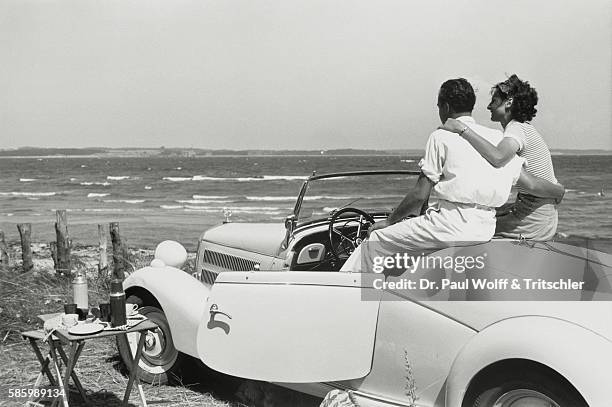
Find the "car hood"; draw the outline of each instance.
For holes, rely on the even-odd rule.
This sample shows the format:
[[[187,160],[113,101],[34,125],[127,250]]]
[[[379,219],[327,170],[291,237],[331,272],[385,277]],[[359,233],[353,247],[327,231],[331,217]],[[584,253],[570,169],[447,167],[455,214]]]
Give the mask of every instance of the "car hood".
[[[272,223],[226,223],[205,232],[201,239],[217,244],[270,256],[276,256],[278,253],[286,232],[284,224]]]

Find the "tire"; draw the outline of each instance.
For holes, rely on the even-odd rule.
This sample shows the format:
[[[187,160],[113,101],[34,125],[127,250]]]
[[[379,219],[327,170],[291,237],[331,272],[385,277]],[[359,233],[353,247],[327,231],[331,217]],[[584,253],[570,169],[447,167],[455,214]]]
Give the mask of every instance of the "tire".
[[[157,324],[159,328],[153,332],[148,333],[139,363],[139,377],[143,382],[160,384],[175,383],[180,382],[182,374],[189,360],[188,356],[178,351],[174,346],[168,322],[162,310],[155,306],[147,305],[139,308],[139,312]],[[135,354],[138,338],[138,333],[117,336],[117,345],[122,359],[129,371],[131,368],[131,355]]]
[[[554,372],[545,372],[535,369],[523,371],[504,371],[498,370],[495,375],[474,386],[466,395],[466,399],[461,406],[466,407],[588,407],[587,403],[567,380]]]

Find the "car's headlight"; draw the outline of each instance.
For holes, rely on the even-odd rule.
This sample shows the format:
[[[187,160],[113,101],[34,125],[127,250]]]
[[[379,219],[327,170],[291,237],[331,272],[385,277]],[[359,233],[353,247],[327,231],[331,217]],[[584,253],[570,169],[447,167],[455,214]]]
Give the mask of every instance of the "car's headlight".
[[[181,268],[185,263],[187,259],[187,251],[180,243],[171,240],[167,240],[158,244],[155,250],[155,258],[150,265],[159,267],[165,265],[177,268]],[[161,261],[164,264],[160,264]]]

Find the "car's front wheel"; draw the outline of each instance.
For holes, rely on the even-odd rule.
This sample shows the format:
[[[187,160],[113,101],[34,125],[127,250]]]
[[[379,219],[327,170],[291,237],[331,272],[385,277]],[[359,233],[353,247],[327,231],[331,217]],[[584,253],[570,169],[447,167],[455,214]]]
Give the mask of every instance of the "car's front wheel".
[[[174,346],[168,322],[165,315],[161,309],[155,306],[147,305],[139,308],[139,313],[145,316],[158,325],[158,329],[146,333],[144,348],[139,363],[139,378],[148,383],[155,383],[164,384],[178,380],[188,360],[188,356],[179,352]],[[126,335],[118,335],[117,340],[119,351],[122,358],[128,369],[131,367],[131,355],[135,355],[139,337],[139,333],[131,333]]]
[[[513,371],[499,371],[493,376],[475,386],[470,392],[472,396],[468,396],[462,407],[588,407],[587,403],[568,382],[545,372],[534,370],[521,372]]]

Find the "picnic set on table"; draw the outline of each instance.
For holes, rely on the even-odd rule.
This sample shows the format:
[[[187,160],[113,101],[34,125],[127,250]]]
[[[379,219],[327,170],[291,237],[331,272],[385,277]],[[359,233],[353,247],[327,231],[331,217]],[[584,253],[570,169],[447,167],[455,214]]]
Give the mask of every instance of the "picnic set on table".
[[[89,404],[86,394],[75,370],[78,359],[87,340],[122,335],[129,344],[128,334],[134,334],[139,337],[137,341],[132,341],[129,347],[132,353],[132,366],[129,366],[130,374],[122,405],[127,405],[133,384],[137,384],[142,405],[147,406],[143,390],[138,377],[138,365],[145,343],[146,334],[155,331],[158,327],[155,323],[138,313],[138,305],[126,303],[126,298],[121,279],[113,279],[110,285],[109,302],[90,308],[86,275],[79,271],[72,282],[73,302],[64,304],[64,313],[38,315],[38,319],[43,322],[45,328],[21,333],[22,337],[28,340],[40,364],[41,368],[33,387],[33,391],[28,391],[29,395],[48,397],[51,393],[53,397],[52,407],[61,403],[65,407],[69,407],[69,380],[72,379],[85,404]],[[48,342],[50,352],[44,358],[37,341]],[[54,391],[42,391],[41,382],[45,374]],[[64,346],[68,346],[69,354],[65,353]]]
[[[78,273],[72,283],[74,303],[70,304],[64,304],[64,313],[45,321],[45,330],[48,336],[58,329],[66,330],[73,335],[85,335],[94,334],[102,331],[119,330],[126,330],[147,318],[137,313],[138,304],[126,304],[125,294],[120,280],[112,280],[111,285],[109,303],[100,303],[99,307],[89,308],[87,285],[86,277],[82,273]]]

